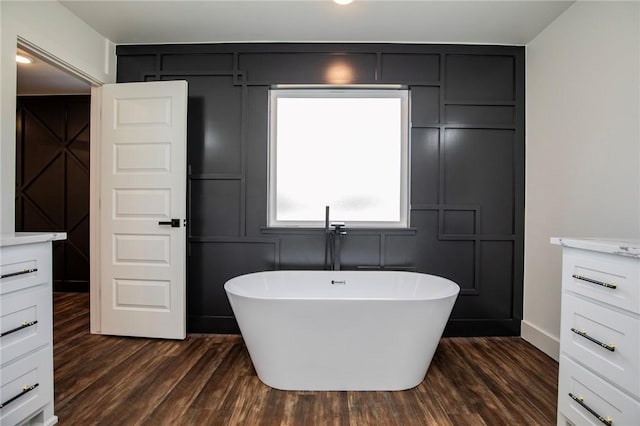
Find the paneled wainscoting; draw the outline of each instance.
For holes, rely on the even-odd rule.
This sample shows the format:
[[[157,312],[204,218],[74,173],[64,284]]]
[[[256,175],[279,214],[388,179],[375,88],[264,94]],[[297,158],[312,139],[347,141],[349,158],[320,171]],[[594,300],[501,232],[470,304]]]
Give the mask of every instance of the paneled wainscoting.
[[[425,380],[413,390],[398,392],[289,392],[274,390],[261,383],[257,377],[241,338],[235,335],[191,335],[184,341],[174,341],[89,335],[89,295],[80,293],[56,293],[54,299],[55,411],[62,426],[98,424],[109,425],[390,425],[555,425],[557,390],[557,363],[519,337],[500,337],[445,338],[441,341]]]
[[[187,156],[187,266],[188,284],[187,325],[189,333],[238,333],[237,323],[224,291],[224,283],[233,277],[258,271],[323,269],[325,233],[320,228],[268,227],[269,101],[271,88],[294,84],[309,87],[340,84],[332,77],[337,69],[348,71],[347,85],[402,86],[410,91],[410,214],[410,228],[350,228],[341,246],[341,268],[347,270],[405,270],[444,276],[462,287],[444,334],[448,336],[519,336],[523,311],[525,140],[525,46],[370,43],[217,43],[211,44],[117,45],[117,83],[177,80],[188,81]],[[362,167],[371,154],[363,151],[359,163],[345,163],[343,156],[335,155],[326,169]],[[323,203],[317,213],[324,214]]]

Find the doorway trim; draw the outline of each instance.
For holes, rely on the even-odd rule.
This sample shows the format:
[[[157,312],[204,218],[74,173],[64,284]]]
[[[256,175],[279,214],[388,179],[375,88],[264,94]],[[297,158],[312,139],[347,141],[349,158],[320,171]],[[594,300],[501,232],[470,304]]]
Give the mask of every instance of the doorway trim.
[[[94,87],[101,86],[104,82],[99,81],[86,72],[62,60],[44,49],[24,38],[18,35],[16,43],[18,47],[29,51],[44,61],[84,81]]]
[[[89,229],[90,271],[89,275],[90,311],[90,333],[95,334],[101,334],[101,316],[100,265],[101,261],[100,242],[100,186],[101,170],[100,166],[101,136],[101,121],[102,85],[91,87],[90,112],[90,188]]]
[[[100,274],[100,242],[99,238],[100,210],[99,190],[100,186],[100,159],[99,154],[101,146],[100,139],[101,109],[101,90],[102,82],[92,77],[89,73],[62,60],[50,52],[23,37],[17,35],[16,40],[16,47],[27,50],[35,55],[40,59],[86,82],[91,85],[90,114],[90,165],[89,194],[90,200],[89,205],[89,261],[90,265],[89,282],[90,306],[90,332],[94,334],[100,333],[100,288],[99,284]]]

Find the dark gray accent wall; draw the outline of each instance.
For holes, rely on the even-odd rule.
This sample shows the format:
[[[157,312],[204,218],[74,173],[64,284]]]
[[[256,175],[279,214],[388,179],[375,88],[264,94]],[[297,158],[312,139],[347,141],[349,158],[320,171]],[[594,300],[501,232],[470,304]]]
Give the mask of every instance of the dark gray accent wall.
[[[446,335],[519,335],[522,310],[524,207],[524,47],[504,46],[366,44],[240,44],[118,46],[118,82],[185,79],[189,85],[188,122],[188,328],[190,332],[238,332],[237,326],[223,289],[225,281],[240,274],[273,269],[320,269],[324,261],[324,234],[318,229],[266,229],[267,203],[268,87],[277,84],[325,84],[335,82],[358,84],[403,84],[411,90],[411,230],[368,229],[350,230],[342,247],[344,269],[398,269],[441,275],[457,282],[462,290],[445,331]]]

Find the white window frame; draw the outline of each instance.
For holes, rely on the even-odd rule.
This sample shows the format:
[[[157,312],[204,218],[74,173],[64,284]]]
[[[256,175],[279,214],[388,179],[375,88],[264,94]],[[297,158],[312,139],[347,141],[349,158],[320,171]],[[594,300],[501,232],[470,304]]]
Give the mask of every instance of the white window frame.
[[[280,221],[276,220],[277,194],[277,172],[277,113],[277,103],[279,98],[325,98],[329,97],[360,98],[374,97],[381,98],[396,98],[401,100],[401,129],[400,142],[401,146],[400,185],[400,217],[398,221],[350,221],[345,223],[348,228],[409,228],[409,200],[410,189],[409,150],[409,130],[410,126],[409,109],[409,89],[392,88],[304,88],[286,89],[272,88],[269,92],[269,131],[268,172],[267,223],[268,227],[301,227],[312,228],[325,227],[324,218],[320,220]],[[331,214],[331,221],[337,221],[342,219]],[[323,211],[318,214],[324,215]]]

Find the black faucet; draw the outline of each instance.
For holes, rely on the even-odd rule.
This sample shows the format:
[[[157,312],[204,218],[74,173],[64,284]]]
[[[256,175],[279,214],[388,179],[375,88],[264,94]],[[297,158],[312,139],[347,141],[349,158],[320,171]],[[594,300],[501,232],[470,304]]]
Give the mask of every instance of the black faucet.
[[[341,244],[343,236],[347,234],[346,228],[344,222],[332,222],[331,226],[333,229],[332,233],[333,237],[333,270],[340,270],[341,264],[340,265],[341,257]]]
[[[343,236],[347,234],[346,227],[344,222],[329,222],[329,206],[326,206],[325,211],[325,270],[328,266],[328,258],[331,258],[331,270],[340,270],[341,262],[340,264],[341,256],[341,245]]]

